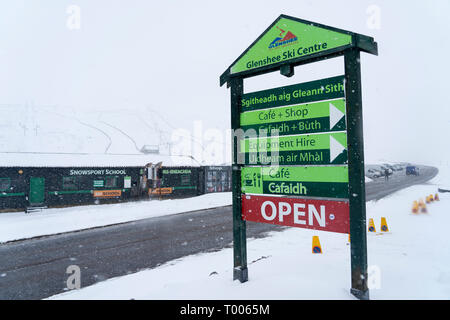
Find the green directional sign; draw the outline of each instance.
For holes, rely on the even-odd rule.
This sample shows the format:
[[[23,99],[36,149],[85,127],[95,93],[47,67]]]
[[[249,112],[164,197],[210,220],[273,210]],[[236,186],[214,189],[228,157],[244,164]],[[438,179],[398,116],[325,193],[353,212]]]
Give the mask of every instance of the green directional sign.
[[[334,77],[318,80],[287,86],[243,94],[241,99],[242,107],[242,112],[275,107],[299,104],[310,102],[334,99],[339,98],[344,98],[344,76],[338,76]]]
[[[352,45],[352,38],[351,34],[347,32],[337,31],[309,23],[305,23],[285,17],[283,17],[274,24],[256,41],[249,48],[231,67],[231,74],[252,70],[286,62],[297,59],[332,51],[337,48],[340,48]]]
[[[220,76],[219,83],[231,88],[231,125],[233,132],[233,160],[232,164],[233,196],[233,280],[248,281],[246,221],[252,221],[290,226],[306,227],[306,222],[301,216],[309,216],[308,227],[331,232],[351,232],[351,293],[359,299],[369,299],[367,259],[366,219],[365,194],[360,51],[378,55],[378,46],[372,37],[281,14]],[[292,77],[301,66],[340,56],[344,57],[344,75],[244,94],[244,79],[277,71],[283,76]],[[314,224],[313,215],[319,224]],[[310,74],[312,78],[316,78],[316,74]]]
[[[347,166],[309,167],[286,167],[280,166],[278,167],[246,167],[242,168],[241,180],[242,190],[243,193],[259,194],[269,194],[319,197],[340,198],[348,198],[348,170]]]
[[[330,133],[290,136],[277,137],[273,138],[250,138],[241,140],[240,152],[245,153],[245,164],[296,165],[317,164],[343,164],[347,163],[347,137],[345,132],[338,132],[336,133]]]
[[[240,118],[242,129],[247,130],[254,129],[257,134],[274,135],[275,130],[281,135],[288,135],[320,132],[341,131],[346,130],[345,111],[345,99],[331,100],[313,103],[258,110],[241,113]]]

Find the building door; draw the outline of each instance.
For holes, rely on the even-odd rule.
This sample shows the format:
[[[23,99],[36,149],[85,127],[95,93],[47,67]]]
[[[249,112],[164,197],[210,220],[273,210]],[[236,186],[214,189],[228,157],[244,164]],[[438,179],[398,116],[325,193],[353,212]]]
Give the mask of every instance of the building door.
[[[45,195],[45,179],[41,177],[31,177],[30,180],[30,188],[29,203],[32,205],[38,204],[42,204],[44,203]]]
[[[198,179],[198,183],[197,194],[204,194],[206,193],[205,182],[205,170],[207,170],[203,167],[202,167],[197,170],[199,170]]]

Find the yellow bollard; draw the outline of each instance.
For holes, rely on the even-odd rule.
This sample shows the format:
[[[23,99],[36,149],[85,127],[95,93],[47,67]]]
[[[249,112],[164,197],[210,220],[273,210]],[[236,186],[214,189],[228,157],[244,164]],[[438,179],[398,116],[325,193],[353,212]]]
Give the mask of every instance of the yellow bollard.
[[[319,237],[317,236],[313,236],[312,241],[312,253],[316,254],[318,253],[322,253],[322,249],[320,244]]]
[[[426,204],[429,204],[430,202],[429,196],[428,195],[425,199]]]
[[[425,206],[425,204],[422,199],[419,199],[418,206],[420,208],[426,207]]]
[[[420,212],[423,213],[427,213],[427,208],[425,204],[423,204],[420,208]]]
[[[439,201],[439,196],[437,192],[434,197],[435,202],[436,201]]]
[[[376,232],[376,229],[372,218],[370,218],[369,222],[369,226],[368,231],[371,232]]]
[[[419,205],[417,201],[414,201],[413,204],[412,208],[412,212],[413,214],[417,214],[419,210]]]
[[[386,219],[385,217],[381,217],[381,228],[380,226],[381,232],[389,232],[389,229],[387,224]]]
[[[434,200],[434,198],[432,194],[430,194],[429,197],[430,202],[433,202]]]

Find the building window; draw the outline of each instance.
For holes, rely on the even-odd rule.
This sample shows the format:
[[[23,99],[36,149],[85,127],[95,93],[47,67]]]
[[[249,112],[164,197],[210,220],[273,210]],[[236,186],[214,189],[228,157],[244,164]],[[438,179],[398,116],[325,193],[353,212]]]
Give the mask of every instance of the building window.
[[[69,177],[63,177],[63,189],[68,190],[76,190],[77,188],[77,177],[73,176]]]
[[[78,186],[80,190],[88,190],[92,188],[93,184],[92,178],[90,177],[84,176],[81,176],[77,177]]]
[[[93,187],[96,188],[103,188],[104,186],[104,180],[96,179],[97,180],[93,180]]]
[[[191,178],[189,174],[184,174],[182,175],[181,176],[181,185],[190,185],[191,183]]]
[[[11,181],[10,178],[0,178],[0,191],[8,191],[11,185]]]
[[[106,177],[105,180],[105,187],[108,188],[112,188],[117,187],[118,178],[117,176],[113,176],[111,177]]]

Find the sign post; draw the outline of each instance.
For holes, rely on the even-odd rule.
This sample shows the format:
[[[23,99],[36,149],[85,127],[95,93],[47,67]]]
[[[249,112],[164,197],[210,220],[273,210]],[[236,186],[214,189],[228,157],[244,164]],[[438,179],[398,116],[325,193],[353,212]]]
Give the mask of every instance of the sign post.
[[[248,279],[247,260],[246,235],[246,222],[242,219],[241,198],[241,172],[242,164],[238,163],[238,149],[239,143],[233,134],[232,161],[232,192],[233,214],[233,253],[234,259],[233,280],[238,280],[245,283]],[[230,81],[231,93],[231,123],[232,133],[239,129],[240,125],[240,121],[241,101],[243,93],[243,78],[235,78]]]
[[[369,299],[369,292],[367,284],[368,279],[367,268],[367,250],[366,227],[365,185],[364,166],[364,153],[362,115],[360,55],[359,50],[356,49],[346,50],[344,57],[346,82],[347,116],[347,122],[348,126],[347,130],[349,139],[348,143],[349,165],[349,190],[351,253],[351,278],[352,284],[351,293],[359,299]]]
[[[220,85],[226,83],[231,89],[231,125],[233,132],[233,160],[232,165],[233,197],[233,214],[234,280],[248,281],[246,242],[246,221],[250,221],[342,233],[351,233],[351,294],[360,299],[370,299],[367,284],[367,253],[362,113],[360,51],[378,55],[377,45],[372,38],[355,33],[283,15],[280,15],[220,77]],[[345,75],[244,94],[244,79],[278,70],[284,76],[291,77],[294,73],[294,67],[344,55]]]

